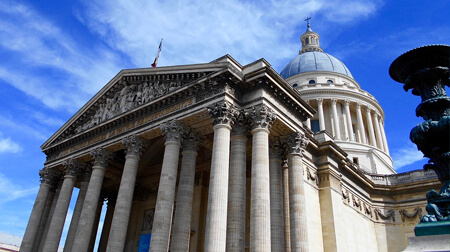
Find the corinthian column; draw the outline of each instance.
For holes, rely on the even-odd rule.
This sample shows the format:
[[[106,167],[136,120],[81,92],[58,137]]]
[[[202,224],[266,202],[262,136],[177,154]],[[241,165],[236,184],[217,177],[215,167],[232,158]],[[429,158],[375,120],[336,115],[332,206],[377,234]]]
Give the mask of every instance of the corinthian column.
[[[123,252],[128,225],[136,178],[137,171],[140,158],[141,155],[145,149],[146,143],[135,135],[131,135],[121,140],[126,154],[124,167],[119,189],[112,222],[107,247],[107,252]],[[93,211],[97,210],[95,207]]]
[[[184,252],[189,251],[189,246],[191,227],[191,218],[193,198],[194,186],[195,170],[197,154],[197,149],[199,144],[203,139],[201,136],[192,131],[185,135],[187,136],[183,141],[183,148],[180,174],[174,220],[170,251],[175,252]]]
[[[170,239],[170,232],[172,225],[173,208],[174,204],[178,165],[180,148],[182,139],[183,128],[177,121],[171,121],[160,126],[165,138],[165,148],[163,161],[160,178],[154,217],[150,247],[150,252],[164,251],[168,251]]]
[[[41,183],[31,214],[21,245],[20,250],[22,252],[32,252],[33,248],[37,235],[38,235],[39,225],[44,212],[45,207],[49,196],[50,190],[56,178],[55,170],[46,167],[39,171],[39,175],[41,178]]]
[[[337,100],[336,98],[332,98],[331,100],[331,104],[332,110],[334,131],[335,138],[336,140],[340,140],[341,139],[340,134],[340,128],[339,121],[336,104],[337,104]]]
[[[270,205],[271,227],[271,247],[272,251],[284,251],[286,246],[285,242],[284,223],[284,217],[282,177],[282,153],[283,151],[279,139],[275,139],[270,142],[270,148],[269,152],[270,164],[269,168],[270,174]]]
[[[384,151],[389,154],[389,149],[388,147],[387,140],[384,128],[383,119],[380,117],[379,123],[383,141]]]
[[[65,171],[64,179],[57,201],[49,229],[44,246],[43,251],[57,251],[61,237],[64,225],[65,220],[69,206],[74,186],[77,173],[84,167],[81,163],[74,159],[70,159],[62,164],[65,168],[64,173]]]
[[[360,143],[364,143],[365,145],[366,141],[364,129],[363,118],[362,120],[361,106],[358,102],[356,105],[357,118],[358,126],[358,130],[360,134]]]
[[[385,150],[384,146],[384,142],[382,138],[382,132],[381,134],[379,119],[377,118],[381,117],[379,115],[375,113],[374,115],[375,125],[376,135],[378,142],[378,147],[383,150]]]
[[[305,194],[303,174],[302,153],[309,142],[309,139],[301,133],[294,133],[287,139],[287,154],[289,170],[289,198],[290,202],[289,206],[290,210],[290,230],[291,250],[292,252],[303,251],[308,251],[307,223],[305,198]]]
[[[247,112],[247,116],[251,125],[252,141],[252,159],[251,182],[251,198],[250,221],[250,251],[271,251],[271,236],[270,213],[270,198],[269,145],[269,130],[276,118],[276,116],[271,109],[264,105],[260,105]]]
[[[210,178],[208,200],[206,221],[204,251],[226,252],[227,215],[228,191],[229,166],[230,148],[230,132],[236,116],[236,109],[229,102],[222,102],[208,108],[208,112],[213,119],[214,137],[211,162]]]
[[[345,100],[344,106],[345,110],[345,112],[347,123],[348,126],[347,126],[349,138],[349,141],[356,141],[356,139],[354,139],[354,134],[352,124],[352,122],[350,110],[350,102],[349,100]]]
[[[89,180],[91,169],[87,167],[81,172],[79,176],[81,180],[80,184],[80,188],[75,206],[69,228],[64,247],[64,252],[68,252],[72,251],[72,248],[74,243],[75,236],[78,226],[80,219],[81,214],[86,195],[87,189],[89,184]],[[74,251],[80,251],[78,250],[73,250]]]
[[[284,160],[283,163],[282,167],[283,177],[283,195],[284,217],[284,225],[285,243],[286,247],[285,251],[287,252],[291,252],[291,250],[290,243],[291,245],[290,236],[290,221],[289,200],[289,171],[288,167],[287,160]]]
[[[246,156],[247,130],[246,122],[244,113],[241,112],[234,125],[231,133],[230,164],[230,170],[228,204],[227,238],[226,251],[229,252],[238,252],[245,251],[245,218],[246,182]]]
[[[90,155],[94,158],[94,165],[92,168],[92,172],[90,176],[90,181],[87,189],[86,196],[81,213],[81,216],[83,216],[79,222],[78,227],[76,231],[76,236],[74,244],[72,251],[81,252],[88,251],[89,246],[89,242],[91,238],[91,234],[96,231],[93,229],[95,221],[97,207],[98,207],[103,180],[107,164],[112,158],[113,156],[110,152],[102,148],[98,148],[90,151]]]
[[[317,98],[318,109],[319,125],[320,131],[326,130],[325,129],[325,123],[323,107],[323,100],[324,99],[320,98],[318,100]]]
[[[375,138],[373,123],[371,117],[371,111],[369,107],[367,107],[366,112],[366,117],[368,124],[369,135],[372,146],[377,147],[377,142]]]

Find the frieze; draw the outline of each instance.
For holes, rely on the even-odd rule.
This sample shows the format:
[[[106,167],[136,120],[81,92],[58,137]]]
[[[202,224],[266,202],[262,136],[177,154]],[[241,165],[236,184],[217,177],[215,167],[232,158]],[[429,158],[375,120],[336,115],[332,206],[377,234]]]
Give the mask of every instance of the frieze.
[[[182,88],[193,81],[206,76],[209,72],[199,72],[197,73],[182,73],[176,74],[154,75],[124,76],[94,104],[63,134],[55,142],[59,142],[71,136],[87,130],[93,127],[143,105],[147,104],[167,94]]]
[[[187,107],[193,104],[193,98],[191,98],[174,105],[158,111],[149,115],[142,117],[137,120],[123,125],[105,132],[102,134],[93,138],[66,149],[57,155],[53,155],[47,156],[48,160],[53,160],[66,155],[94,144],[135,128],[169,114],[179,110]]]
[[[319,178],[316,171],[311,171],[312,169],[308,167],[306,168],[307,174],[307,179],[312,181],[315,182],[316,185],[319,186]],[[313,174],[314,172],[314,176]]]
[[[399,210],[400,215],[403,222],[408,218],[409,219],[413,219],[417,217],[415,216],[419,216],[419,219],[422,219],[422,208],[418,207],[414,208],[412,213],[407,213],[409,212],[405,209],[403,209]]]
[[[391,209],[387,210],[385,215],[379,208],[376,208],[374,209],[376,220],[382,219],[383,220],[388,220],[392,219],[393,222],[395,222],[395,211]]]

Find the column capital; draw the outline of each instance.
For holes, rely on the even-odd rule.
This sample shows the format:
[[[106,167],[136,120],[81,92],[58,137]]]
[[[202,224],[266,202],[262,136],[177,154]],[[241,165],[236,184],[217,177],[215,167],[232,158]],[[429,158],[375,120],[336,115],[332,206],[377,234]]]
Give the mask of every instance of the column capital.
[[[137,136],[133,134],[123,138],[122,143],[125,148],[124,149],[126,155],[135,155],[139,157],[143,152],[147,146],[147,142],[146,142]]]
[[[356,107],[357,109],[361,109],[362,103],[358,102],[356,102]]]
[[[272,159],[279,159],[281,160],[284,155],[283,156],[284,152],[283,143],[282,144],[281,140],[277,137],[274,138],[269,140],[269,157]]]
[[[190,151],[197,151],[198,149],[199,144],[205,140],[205,137],[192,130],[189,130],[185,135],[185,136],[183,139],[182,144],[183,150]]]
[[[299,132],[295,132],[295,133],[290,134],[286,140],[285,145],[286,143],[286,154],[289,155],[298,155],[302,156],[304,151],[306,147],[309,143],[309,138],[304,135],[305,134]]]
[[[331,103],[332,105],[336,105],[336,104],[338,100],[337,98],[331,98]]]
[[[319,105],[322,105],[323,101],[323,98],[317,98],[316,100]]]
[[[86,165],[84,169],[80,170],[79,174],[81,181],[85,181],[83,182],[89,181],[92,169],[93,168],[89,165]]]
[[[276,114],[272,109],[267,106],[262,104],[262,105],[253,106],[252,108],[246,110],[245,114],[248,119],[250,125],[252,130],[259,128],[270,130],[271,127],[276,118]]]
[[[239,111],[239,115],[237,116],[234,124],[232,128],[231,135],[233,136],[237,135],[242,136],[246,136],[247,134],[248,129],[247,118],[244,110],[240,110],[242,111]]]
[[[76,177],[79,173],[83,171],[83,170],[86,166],[86,164],[82,163],[76,159],[72,158],[68,159],[63,162],[64,170],[64,176],[71,176]]]
[[[238,113],[235,107],[230,103],[226,101],[222,101],[215,104],[207,108],[208,114],[212,117],[214,126],[218,124],[225,124],[229,126],[233,125]]]
[[[112,160],[114,156],[114,154],[104,148],[100,147],[98,148],[97,148],[90,150],[90,156],[94,158],[94,166],[106,167],[108,163],[108,162]]]
[[[350,100],[346,99],[344,101],[345,106],[349,106],[351,102]]]
[[[167,122],[160,125],[160,128],[162,132],[166,142],[172,141],[181,144],[182,140],[183,140],[183,136],[186,131],[185,127],[179,122],[175,120],[174,120]]]
[[[39,171],[40,181],[40,182],[51,186],[55,186],[59,179],[59,175],[57,171],[48,167],[45,167]]]

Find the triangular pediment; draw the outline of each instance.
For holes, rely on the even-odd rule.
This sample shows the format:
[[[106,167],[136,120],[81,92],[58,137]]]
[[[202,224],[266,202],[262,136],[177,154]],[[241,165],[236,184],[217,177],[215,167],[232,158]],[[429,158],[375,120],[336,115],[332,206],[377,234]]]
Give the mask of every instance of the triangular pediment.
[[[136,110],[164,97],[168,97],[192,84],[207,80],[214,76],[227,71],[235,73],[241,72],[232,70],[242,68],[235,60],[228,55],[226,55],[210,63],[167,67],[149,68],[122,70],[110,81],[68,121],[51,137],[40,148],[45,151],[53,146],[91,130],[107,123],[115,120],[123,115]]]

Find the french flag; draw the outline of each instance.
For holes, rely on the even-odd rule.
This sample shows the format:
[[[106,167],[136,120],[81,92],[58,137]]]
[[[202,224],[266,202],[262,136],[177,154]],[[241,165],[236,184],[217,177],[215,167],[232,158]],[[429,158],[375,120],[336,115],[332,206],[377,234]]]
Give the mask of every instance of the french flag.
[[[161,52],[162,47],[162,43],[163,39],[161,39],[161,41],[159,45],[157,53],[154,61],[153,64],[151,64],[152,67],[156,67],[158,62],[159,57]]]

